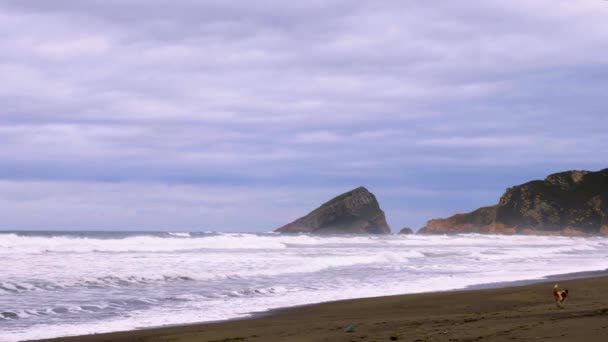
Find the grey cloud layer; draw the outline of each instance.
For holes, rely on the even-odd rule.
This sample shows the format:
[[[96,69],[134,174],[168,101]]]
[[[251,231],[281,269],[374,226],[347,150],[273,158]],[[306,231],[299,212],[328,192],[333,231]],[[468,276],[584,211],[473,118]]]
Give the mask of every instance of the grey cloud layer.
[[[530,1],[481,1],[474,3],[412,1],[355,2],[351,1],[310,1],[299,4],[281,1],[8,1],[0,3],[0,144],[0,177],[8,181],[124,182],[187,183],[251,186],[268,185],[292,186],[294,194],[308,187],[405,184],[415,183],[431,188],[450,184],[442,175],[507,171],[518,180],[563,168],[598,168],[604,166],[601,157],[607,142],[606,98],[601,89],[608,89],[608,3],[601,1],[540,0]],[[415,195],[410,194],[389,203],[397,211],[399,201],[416,206]],[[464,189],[479,187],[471,180],[460,185]],[[505,184],[497,181],[497,193]]]

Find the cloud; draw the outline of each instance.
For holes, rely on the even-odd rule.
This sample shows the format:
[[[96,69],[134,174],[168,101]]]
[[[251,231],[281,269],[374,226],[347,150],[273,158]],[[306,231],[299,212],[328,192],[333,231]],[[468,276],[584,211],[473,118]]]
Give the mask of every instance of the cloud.
[[[341,141],[345,139],[338,134],[333,132],[321,131],[312,131],[310,132],[300,133],[295,136],[291,141],[295,143],[306,144],[317,144],[336,143]]]
[[[283,1],[101,1],[95,0],[46,2],[7,0],[0,5],[0,132],[0,178],[8,182],[54,183],[58,190],[63,183],[121,184],[126,187],[175,185],[256,188],[292,187],[303,192],[326,187],[338,191],[363,184],[387,191],[391,186],[432,190],[456,181],[464,199],[439,201],[436,207],[418,193],[389,198],[390,215],[407,219],[402,212],[442,212],[449,215],[461,203],[468,203],[466,189],[476,192],[491,186],[499,192],[508,185],[503,180],[522,181],[566,168],[604,168],[601,158],[606,142],[608,101],[602,91],[608,87],[605,56],[608,52],[608,5],[601,1],[538,0],[528,1],[485,1],[477,4],[386,1],[375,4],[340,0],[287,3]],[[501,174],[495,182],[476,183],[484,174]],[[228,221],[215,226],[235,227],[240,220],[233,214]],[[476,197],[471,206],[484,204],[488,197]],[[200,223],[185,207],[180,213]],[[40,208],[54,204],[41,199]]]
[[[276,186],[271,187],[229,186],[179,184],[96,182],[0,181],[0,214],[4,217],[0,229],[17,229],[25,227],[32,229],[122,229],[131,230],[148,229],[171,230],[220,230],[245,231],[256,230],[269,231],[313,209],[313,203],[344,189],[315,188],[302,192],[297,188]],[[229,221],[226,217],[239,217],[240,220]]]

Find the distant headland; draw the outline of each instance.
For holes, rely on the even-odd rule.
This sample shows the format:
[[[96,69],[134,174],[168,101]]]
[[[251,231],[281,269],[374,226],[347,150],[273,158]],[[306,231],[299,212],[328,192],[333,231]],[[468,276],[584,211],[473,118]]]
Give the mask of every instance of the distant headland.
[[[527,234],[576,236],[608,234],[608,168],[595,172],[574,170],[551,174],[543,180],[535,180],[507,189],[496,205],[483,207],[469,213],[457,214],[448,218],[431,220],[417,233],[426,234],[474,233],[505,234]]]
[[[536,180],[508,188],[496,205],[483,207],[469,213],[457,214],[447,218],[429,220],[424,227],[419,230],[417,234],[456,234],[461,233],[562,235],[569,236],[608,235],[608,168],[596,172],[590,171],[573,170],[552,174],[542,180]],[[359,187],[336,197],[304,216],[275,230],[282,233],[347,234],[391,234],[384,214],[375,196],[364,187]],[[410,234],[410,229],[401,232]]]
[[[380,207],[375,195],[370,192],[364,187],[359,187],[336,197],[325,203],[305,216],[294,221],[275,230],[276,232],[287,233],[343,234],[390,234],[391,230],[386,221],[384,213]]]

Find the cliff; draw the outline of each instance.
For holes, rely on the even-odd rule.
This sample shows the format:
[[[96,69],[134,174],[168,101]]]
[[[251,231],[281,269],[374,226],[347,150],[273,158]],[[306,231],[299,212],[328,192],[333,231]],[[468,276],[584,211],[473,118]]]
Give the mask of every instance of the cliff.
[[[502,196],[497,205],[480,208],[470,213],[458,214],[445,219],[434,219],[427,222],[426,226],[418,232],[424,234],[466,233],[529,234],[566,235],[585,235],[608,234],[608,168],[597,172],[585,171],[568,171],[550,175],[544,180],[537,180],[509,188]]]
[[[287,233],[299,233],[303,232],[307,233],[324,234],[386,234],[390,233],[390,229],[386,221],[384,213],[381,209],[375,196],[364,187],[363,186],[338,196],[317,208],[307,215],[275,230],[276,232]]]

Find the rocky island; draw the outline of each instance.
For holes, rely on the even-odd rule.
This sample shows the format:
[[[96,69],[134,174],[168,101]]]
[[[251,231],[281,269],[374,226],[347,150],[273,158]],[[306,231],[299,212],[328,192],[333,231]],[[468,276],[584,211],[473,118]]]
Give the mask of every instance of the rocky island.
[[[402,228],[399,232],[399,234],[409,235],[410,234],[414,234],[414,233],[413,229],[412,229],[408,227],[406,227]]]
[[[391,232],[384,215],[375,196],[364,187],[360,187],[340,195],[325,203],[305,216],[294,221],[275,230],[276,232],[287,233],[341,234],[388,234]]]
[[[608,168],[595,172],[573,170],[549,175],[546,179],[533,181],[507,189],[496,205],[481,208],[469,213],[455,215],[448,218],[431,220],[417,233],[424,234],[482,233],[497,234],[532,234],[555,235],[589,235],[608,234]]]

